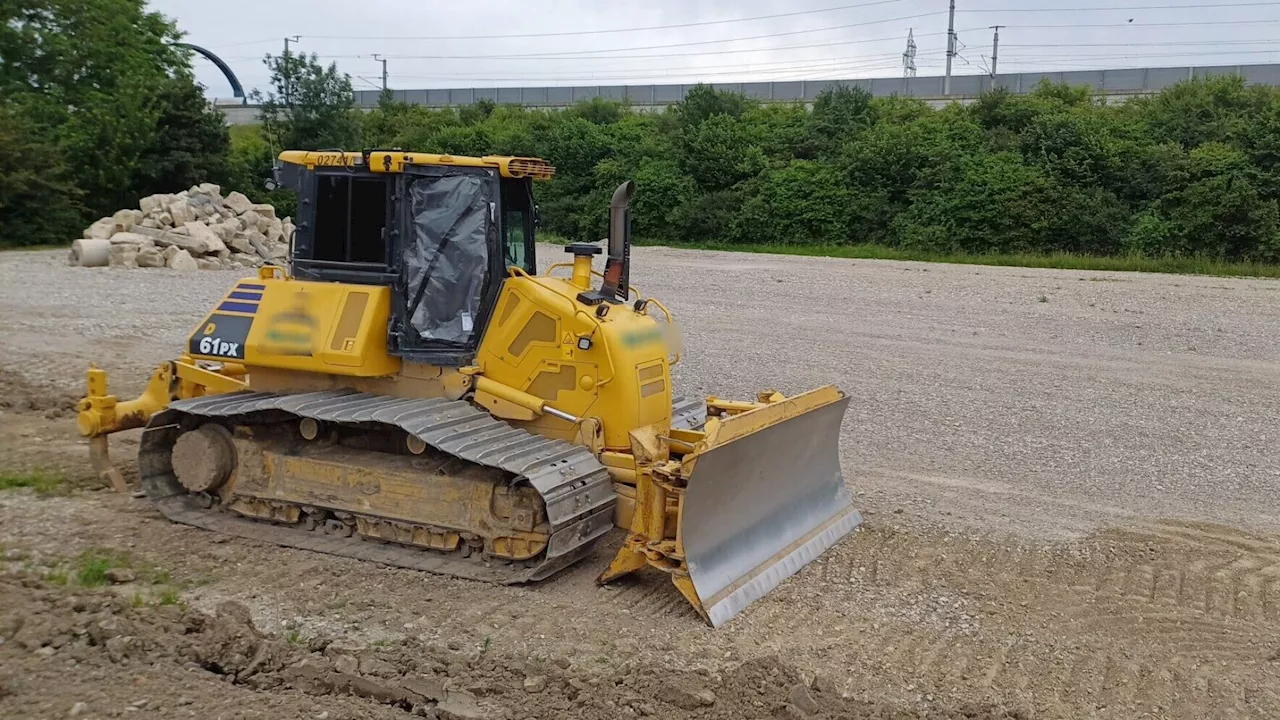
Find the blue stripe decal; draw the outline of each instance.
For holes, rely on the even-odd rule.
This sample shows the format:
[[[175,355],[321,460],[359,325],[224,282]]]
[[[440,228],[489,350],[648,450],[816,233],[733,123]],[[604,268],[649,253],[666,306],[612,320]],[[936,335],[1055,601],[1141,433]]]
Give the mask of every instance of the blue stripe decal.
[[[265,285],[259,284],[240,283],[237,287],[238,289],[249,290],[255,290],[260,291],[265,290]]]
[[[224,302],[219,305],[217,309],[221,311],[249,313],[256,313],[258,305],[254,304],[231,302]]]
[[[228,295],[228,299],[234,299],[256,301],[260,301],[262,298],[262,292],[245,292],[233,291]]]

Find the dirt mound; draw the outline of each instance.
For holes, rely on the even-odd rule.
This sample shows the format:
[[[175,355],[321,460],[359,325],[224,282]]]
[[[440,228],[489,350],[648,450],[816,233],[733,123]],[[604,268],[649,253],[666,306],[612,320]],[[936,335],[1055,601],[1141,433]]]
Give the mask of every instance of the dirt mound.
[[[620,673],[578,666],[566,659],[530,659],[452,644],[443,646],[410,638],[396,645],[374,647],[348,639],[276,637],[256,629],[244,604],[223,601],[212,614],[188,609],[178,604],[154,605],[105,590],[70,589],[51,585],[34,573],[19,570],[0,577],[0,716],[43,717],[99,713],[114,717],[139,710],[205,717],[243,692],[268,693],[271,717],[375,718],[411,715],[448,720],[512,718],[573,718],[577,720],[613,720],[619,716],[719,720],[760,717],[797,718],[1020,718],[991,708],[953,708],[933,703],[917,708],[849,700],[835,682],[821,676],[808,680],[776,656],[757,657],[725,671],[666,673],[639,666]]]
[[[6,718],[100,716],[116,717],[144,710],[140,717],[249,717],[243,714],[222,715],[229,701],[246,708],[254,701],[236,696],[258,689],[283,687],[289,668],[308,655],[309,649],[255,630],[246,607],[229,601],[212,614],[190,611],[178,604],[151,605],[107,591],[59,588],[23,571],[0,578],[0,715]],[[326,706],[336,712],[328,717],[361,718],[393,717],[375,709],[372,713],[357,697],[323,705],[297,697],[270,699],[261,704],[274,709],[267,715],[282,718],[314,718]]]
[[[86,702],[95,718],[145,700],[196,711],[203,717],[356,718],[404,717],[413,712],[441,718],[612,720],[631,718],[1005,718],[1280,716],[1280,611],[1273,599],[1280,540],[1200,523],[1162,521],[1117,528],[1064,547],[1018,546],[954,534],[907,533],[872,522],[827,557],[798,574],[728,627],[709,631],[695,618],[642,615],[622,592],[596,588],[591,568],[535,590],[496,589],[182,529],[159,518],[144,502],[107,494],[48,499],[0,493],[0,541],[37,568],[67,553],[104,547],[134,553],[134,561],[166,569],[178,583],[197,582],[184,596],[204,612],[130,601],[134,588],[117,586],[123,596],[41,584],[19,570],[7,579],[0,567],[0,673],[8,678],[0,717],[64,717],[75,702]],[[636,591],[650,606],[663,597]],[[674,591],[664,601],[683,602]]]
[[[76,412],[75,407],[80,398],[78,394],[57,388],[49,384],[39,385],[8,369],[0,369],[0,413],[6,412],[39,413],[50,419],[73,416]]]

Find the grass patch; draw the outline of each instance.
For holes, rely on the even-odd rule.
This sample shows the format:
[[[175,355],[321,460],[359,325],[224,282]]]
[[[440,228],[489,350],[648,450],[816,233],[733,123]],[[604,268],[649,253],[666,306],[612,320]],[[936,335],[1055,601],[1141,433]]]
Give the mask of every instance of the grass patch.
[[[104,586],[110,583],[107,574],[109,570],[116,568],[126,568],[130,566],[130,559],[127,554],[109,550],[89,550],[77,557],[73,563],[75,581],[79,586],[92,587]]]
[[[637,242],[641,245],[662,245],[678,249],[683,248],[710,250],[859,259],[878,259],[1000,266],[1107,271],[1114,271],[1280,278],[1280,264],[1226,261],[1213,258],[1154,258],[1139,256],[1122,256],[1100,257],[1065,253],[1039,254],[1024,253],[998,254],[943,253],[902,249],[872,244],[831,246],[815,245],[743,245],[702,243],[696,244],[680,244]],[[555,242],[540,235],[539,241]]]
[[[64,493],[66,489],[65,477],[59,473],[41,469],[34,469],[26,471],[0,471],[0,490],[24,488],[32,488],[39,496],[46,496]]]
[[[128,570],[132,575],[132,580],[122,576],[116,580],[130,583],[129,587],[138,589],[128,596],[130,606],[137,607],[151,603],[162,605],[180,604],[179,592],[195,585],[174,580],[170,572],[135,558],[130,552],[106,548],[93,548],[73,557],[47,558],[42,562],[48,568],[40,568],[29,558],[24,561],[23,567],[26,572],[38,573],[41,578],[53,585],[92,588],[112,585],[111,575],[113,570],[120,569]]]

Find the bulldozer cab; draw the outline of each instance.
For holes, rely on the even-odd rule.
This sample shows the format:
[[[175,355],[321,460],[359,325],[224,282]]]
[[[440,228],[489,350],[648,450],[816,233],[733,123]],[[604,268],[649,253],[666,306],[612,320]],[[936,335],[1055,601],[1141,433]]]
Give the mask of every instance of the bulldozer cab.
[[[479,165],[456,165],[449,156],[383,152],[366,153],[308,153],[292,164],[285,153],[277,170],[285,186],[298,190],[298,216],[290,256],[290,274],[300,279],[389,286],[392,290],[392,317],[388,335],[389,353],[411,361],[448,366],[463,366],[472,360],[510,266],[536,273],[535,242],[536,211],[531,187],[535,171],[513,172],[499,160]]]

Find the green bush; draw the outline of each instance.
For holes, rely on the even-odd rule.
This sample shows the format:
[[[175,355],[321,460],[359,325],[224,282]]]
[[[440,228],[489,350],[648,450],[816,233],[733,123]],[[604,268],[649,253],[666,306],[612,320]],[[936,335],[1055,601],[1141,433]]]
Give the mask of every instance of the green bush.
[[[759,244],[827,244],[834,238],[847,239],[851,234],[851,194],[836,168],[831,165],[809,160],[795,160],[782,167],[768,170],[744,189],[749,189],[740,213],[735,219],[732,239],[736,242]]]
[[[60,153],[49,151],[51,139],[17,107],[0,105],[0,245],[21,246],[68,243],[81,235],[86,210],[81,203],[82,193],[74,184],[71,173]]]

